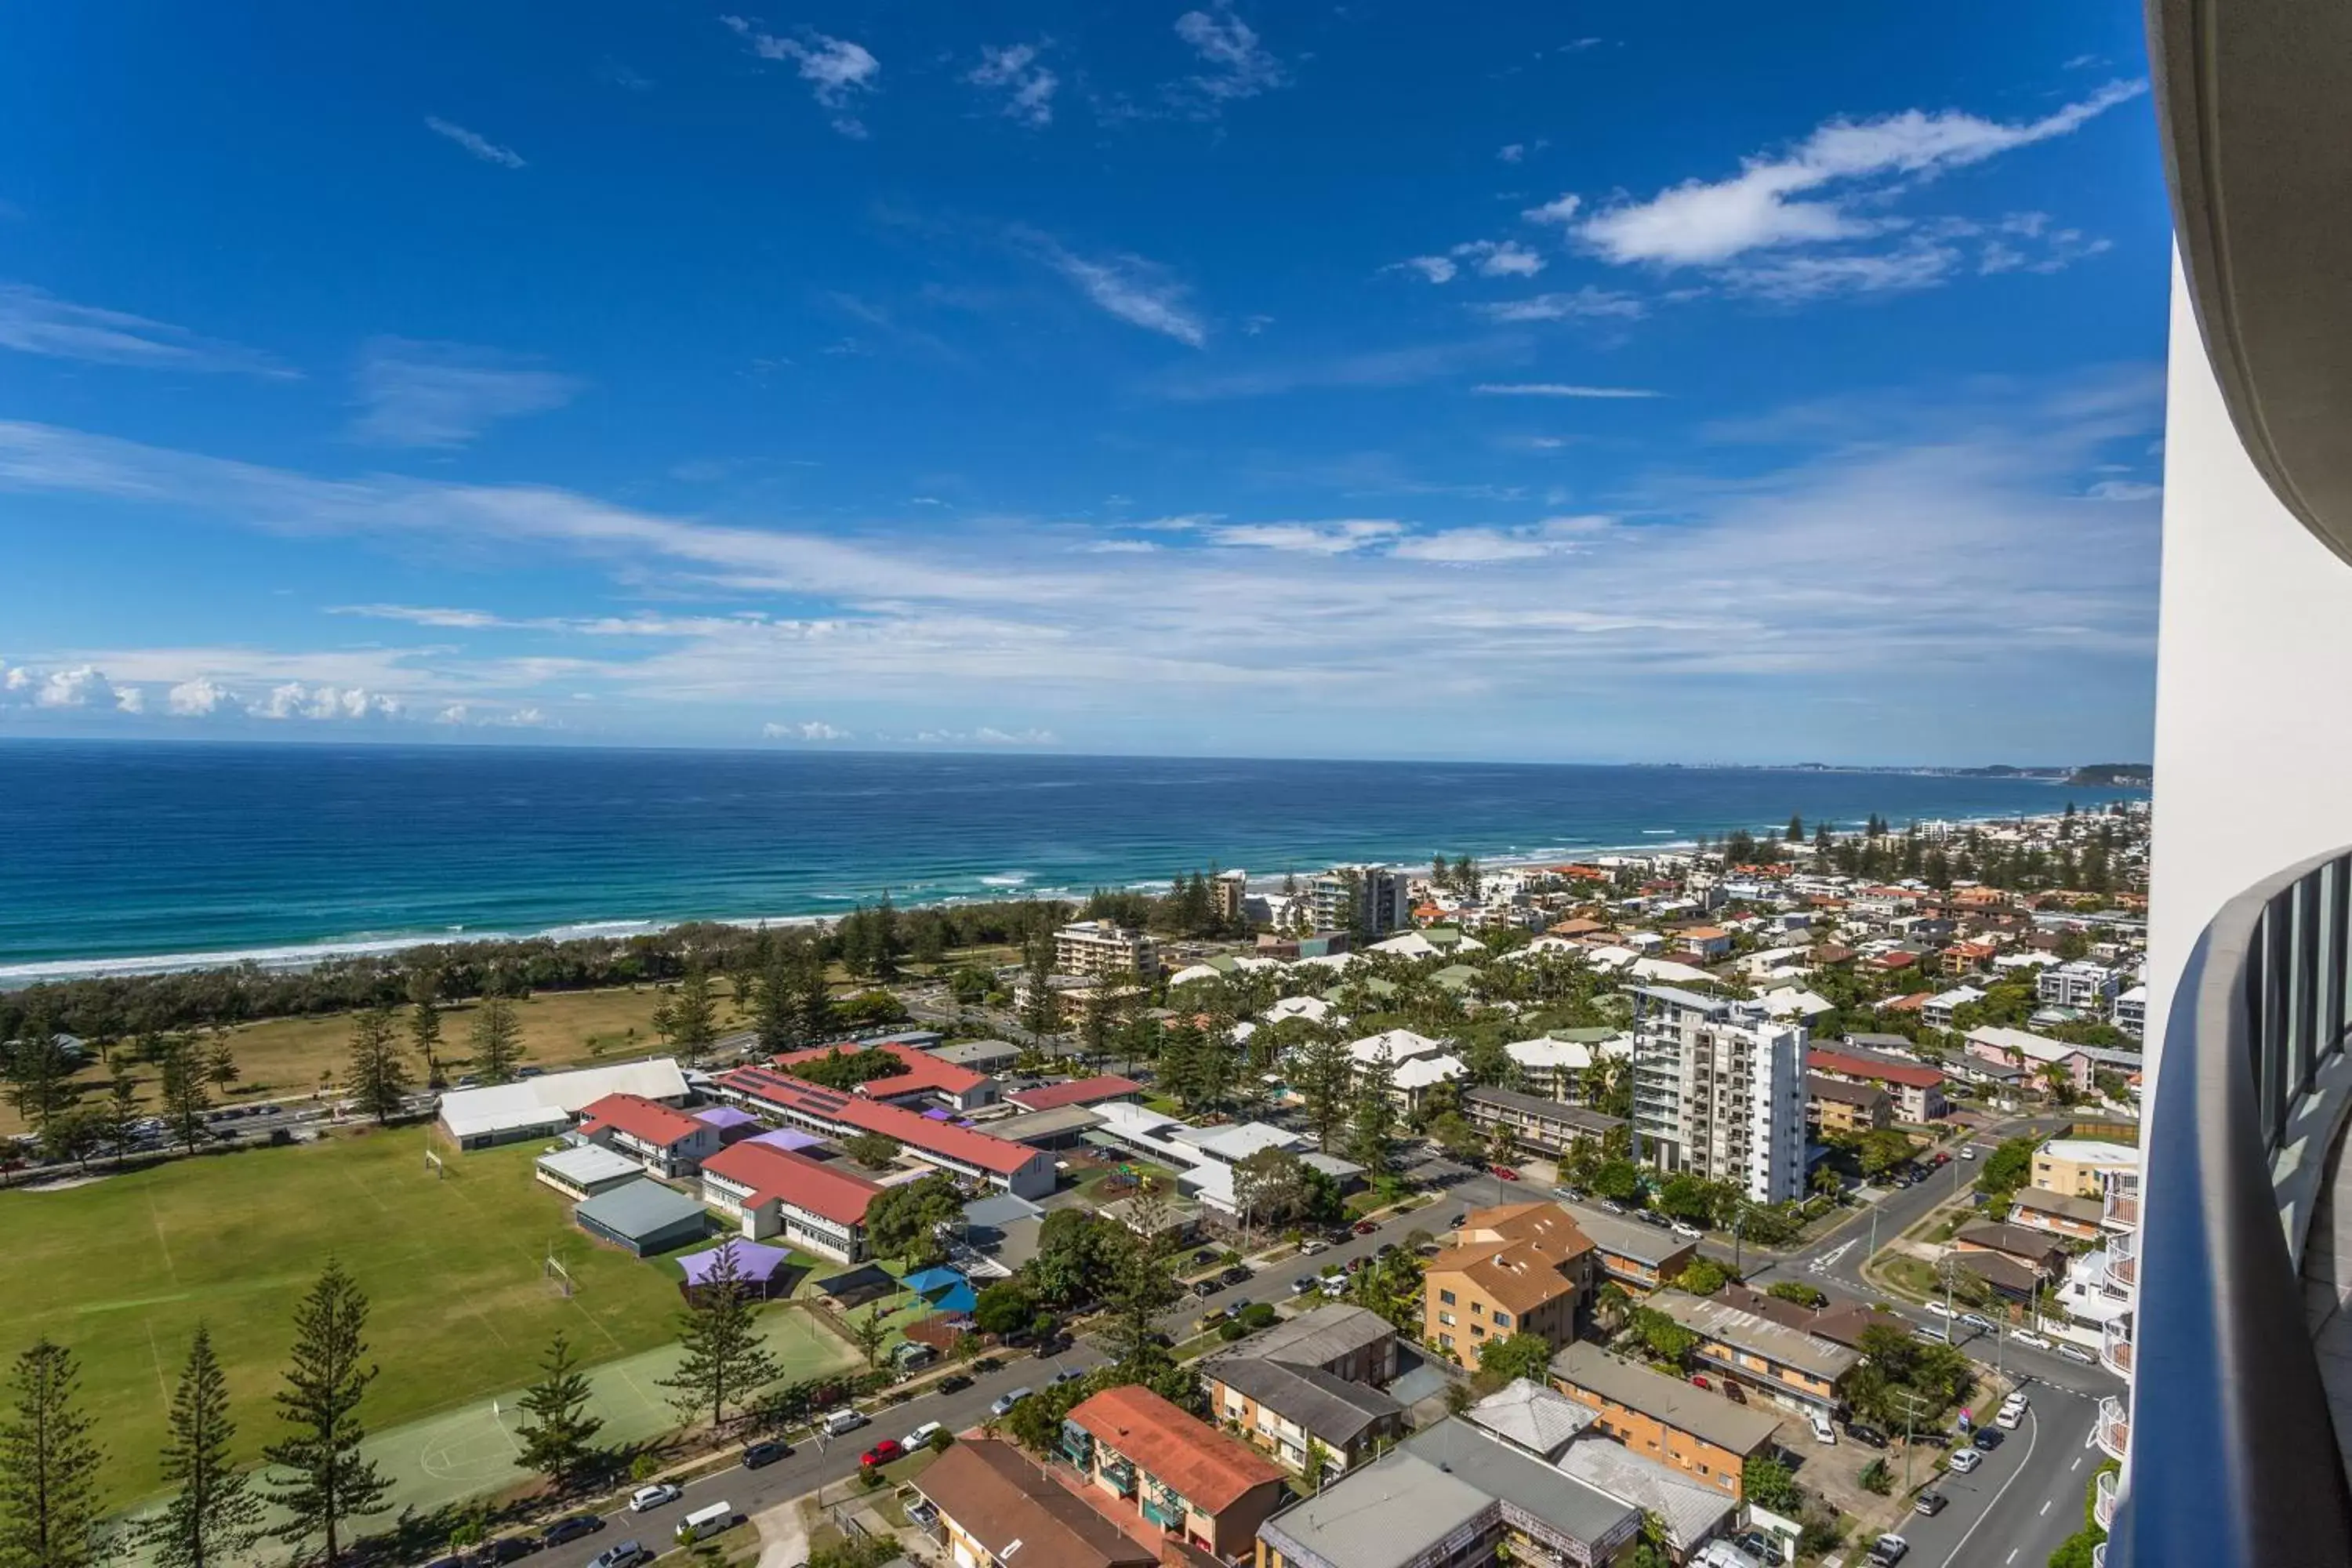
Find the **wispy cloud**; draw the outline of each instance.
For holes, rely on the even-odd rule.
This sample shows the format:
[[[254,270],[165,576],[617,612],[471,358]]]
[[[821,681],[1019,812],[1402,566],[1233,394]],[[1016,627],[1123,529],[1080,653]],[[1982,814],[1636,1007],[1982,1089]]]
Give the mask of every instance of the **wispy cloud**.
[[[1488,395],[1578,399],[1646,399],[1661,397],[1664,394],[1648,389],[1552,383],[1487,383],[1475,385],[1472,390],[1478,395]]]
[[[740,16],[722,16],[721,23],[740,37],[760,58],[793,62],[801,79],[808,83],[817,103],[832,112],[831,123],[837,132],[855,139],[865,139],[868,131],[852,110],[875,89],[881,68],[878,59],[860,44],[806,29],[798,37],[772,36]]]
[[[1548,292],[1514,300],[1482,302],[1470,307],[1475,313],[1500,323],[1526,323],[1583,320],[1637,320],[1647,314],[1647,307],[1641,299],[1628,293],[1604,289],[1587,285],[1572,291]]]
[[[1132,255],[1116,255],[1101,259],[1080,257],[1046,235],[1024,229],[1015,231],[1015,239],[1075,286],[1096,306],[1120,320],[1195,348],[1202,347],[1208,336],[1206,324],[1189,304],[1189,290],[1158,264]]]
[[[1879,291],[1927,286],[1956,270],[1960,258],[1949,243],[1886,211],[1887,204],[1912,185],[2014,150],[2071,134],[2103,113],[2146,92],[2144,81],[2116,81],[2042,118],[2011,124],[1957,110],[1906,112],[1865,120],[1831,120],[1785,153],[1749,156],[1738,174],[1717,181],[1691,179],[1645,200],[1620,200],[1574,223],[1573,232],[1596,256],[1613,264],[1720,269],[1733,286],[1781,298],[1805,298],[1837,291]],[[1571,220],[1579,209],[1572,196],[1538,212]],[[1803,252],[1801,261],[1747,261],[1757,252]],[[1892,249],[1856,248],[1889,236],[1897,239]]]
[[[824,721],[806,721],[796,722],[769,722],[762,725],[761,733],[763,739],[814,742],[836,742],[855,739],[853,732]]]
[[[1200,371],[1188,368],[1161,377],[1152,384],[1163,395],[1182,402],[1273,395],[1316,388],[1393,387],[1442,379],[1466,371],[1487,370],[1525,358],[1528,342],[1519,335],[1496,334],[1475,339],[1356,352],[1318,358],[1300,358],[1229,370]]]
[[[2093,484],[2086,492],[2089,498],[2105,501],[2133,502],[2157,499],[2163,494],[2162,486],[2158,484],[2121,480],[2106,480]]]
[[[1335,555],[1360,551],[1403,533],[1405,525],[1394,520],[1347,520],[1325,522],[1279,522],[1220,526],[1209,531],[1207,537],[1214,544],[1238,548]]]
[[[366,444],[398,447],[450,447],[465,445],[498,420],[560,407],[577,395],[583,384],[574,377],[524,365],[503,354],[467,345],[380,337],[367,345],[356,375],[356,391],[363,411],[349,429],[351,438]]]
[[[1286,79],[1281,63],[1265,48],[1255,30],[1234,14],[1229,0],[1219,0],[1211,9],[1190,11],[1180,16],[1173,26],[1178,37],[1196,53],[1205,68],[1177,85],[1173,95],[1190,101],[1204,113],[1213,114],[1226,102],[1253,98],[1284,85]]]
[[[1546,264],[1542,256],[1515,241],[1477,240],[1456,245],[1446,254],[1411,257],[1382,270],[1409,270],[1437,285],[1452,281],[1465,265],[1486,278],[1532,277],[1543,270]]]
[[[1058,75],[1042,62],[1043,44],[1024,43],[1005,46],[982,46],[981,62],[965,76],[968,82],[998,94],[1000,113],[1031,128],[1043,128],[1052,121],[1054,99],[1059,84]]]
[[[133,314],[64,300],[35,286],[0,283],[0,347],[52,358],[153,369],[255,374],[273,378],[297,378],[299,374],[259,351],[204,338],[181,328]]]
[[[436,116],[429,116],[423,121],[428,129],[450,141],[478,159],[511,170],[519,170],[526,167],[526,160],[511,149],[498,143],[466,127]]]

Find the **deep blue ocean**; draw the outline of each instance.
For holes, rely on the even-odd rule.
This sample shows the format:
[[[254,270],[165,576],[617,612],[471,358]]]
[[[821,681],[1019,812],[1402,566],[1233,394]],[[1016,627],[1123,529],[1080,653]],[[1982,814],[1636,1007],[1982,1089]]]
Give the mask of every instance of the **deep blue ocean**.
[[[2118,793],[2031,782],[1898,773],[1647,767],[1037,756],[10,742],[0,745],[0,985],[108,958],[226,953],[280,962],[310,951],[471,935],[612,929],[690,918],[744,920],[839,913],[887,892],[901,904],[1149,883],[1211,864],[1267,876],[1356,858],[1425,865],[1434,853],[1487,858],[1559,854],[1782,826],[1793,810],[1810,824],[2032,814],[2116,799]]]

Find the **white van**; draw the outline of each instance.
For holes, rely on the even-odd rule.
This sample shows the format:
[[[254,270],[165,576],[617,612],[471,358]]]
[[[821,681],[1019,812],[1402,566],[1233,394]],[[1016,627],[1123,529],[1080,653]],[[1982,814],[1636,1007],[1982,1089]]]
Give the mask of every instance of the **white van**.
[[[1809,1410],[1807,1414],[1815,1441],[1824,1445],[1835,1446],[1836,1438],[1834,1428],[1827,1415],[1817,1410]]]
[[[822,1428],[827,1436],[838,1436],[869,1424],[865,1415],[851,1407],[841,1407],[826,1414],[822,1420]]]
[[[730,1503],[719,1501],[689,1512],[677,1523],[676,1534],[682,1539],[690,1532],[698,1538],[704,1538],[730,1527],[736,1518]]]

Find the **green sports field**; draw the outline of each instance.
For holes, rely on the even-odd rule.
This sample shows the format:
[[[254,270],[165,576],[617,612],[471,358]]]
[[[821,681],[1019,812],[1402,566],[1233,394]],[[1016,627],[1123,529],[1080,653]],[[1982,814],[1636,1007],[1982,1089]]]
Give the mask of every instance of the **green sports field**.
[[[466,1408],[523,1384],[551,1336],[565,1331],[583,1359],[604,1363],[667,1343],[678,1301],[674,1267],[593,1245],[572,1226],[562,1198],[531,1178],[537,1142],[448,1158],[443,1179],[425,1169],[423,1129],[406,1129],[166,1164],[63,1190],[0,1193],[0,1358],[11,1358],[43,1331],[73,1348],[82,1362],[85,1394],[108,1448],[107,1493],[126,1506],[158,1486],[155,1457],[169,1391],[197,1320],[207,1321],[230,1380],[242,1450],[253,1457],[278,1428],[271,1400],[291,1337],[290,1309],[329,1254],[337,1255],[373,1302],[369,1338],[383,1373],[369,1393],[362,1416],[373,1433]],[[551,1247],[580,1285],[567,1300],[542,1276]]]

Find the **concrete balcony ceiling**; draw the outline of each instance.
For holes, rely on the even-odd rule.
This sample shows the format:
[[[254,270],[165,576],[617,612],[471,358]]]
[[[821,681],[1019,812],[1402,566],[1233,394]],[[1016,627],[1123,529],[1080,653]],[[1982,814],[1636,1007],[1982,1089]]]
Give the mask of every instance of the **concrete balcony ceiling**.
[[[2192,301],[2230,416],[2246,452],[2278,499],[2340,559],[2352,561],[2352,93],[2346,89],[2342,63],[2352,57],[2352,6],[2240,0],[2148,0],[2158,112],[2163,123],[2176,232]]]

